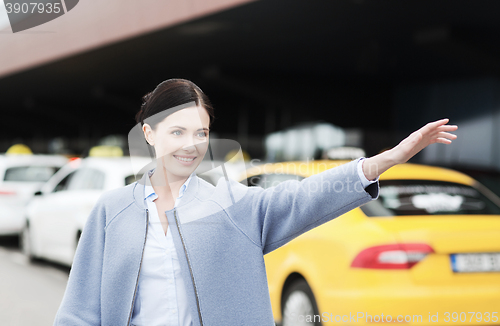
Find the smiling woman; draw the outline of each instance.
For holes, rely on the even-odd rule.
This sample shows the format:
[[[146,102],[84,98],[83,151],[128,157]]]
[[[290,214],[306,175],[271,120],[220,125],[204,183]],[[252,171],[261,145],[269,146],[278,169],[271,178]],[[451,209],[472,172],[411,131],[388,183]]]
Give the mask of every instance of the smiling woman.
[[[160,172],[165,174],[160,180],[168,179],[169,183],[187,178],[194,170],[192,167],[196,168],[196,162],[201,160],[205,154],[208,145],[210,118],[205,108],[198,106],[191,106],[175,112],[165,118],[153,128],[149,123],[150,119],[146,119],[142,128],[148,144],[154,147],[156,157],[162,168]]]
[[[246,186],[232,179],[220,178],[215,186],[198,177],[195,172],[209,149],[209,132],[213,116],[213,107],[205,94],[191,81],[169,78],[143,97],[144,103],[136,117],[142,144],[145,139],[156,164],[152,168],[148,165],[142,178],[128,186],[108,192],[99,199],[89,216],[82,233],[74,259],[66,291],[55,321],[55,325],[110,325],[145,326],[173,325],[186,326],[239,325],[274,325],[265,265],[264,256],[306,232],[378,197],[378,175],[393,165],[404,162],[431,142],[449,143],[455,136],[446,132],[456,130],[455,126],[445,126],[448,120],[441,120],[427,125],[411,135],[394,148],[371,158],[360,158],[337,168],[332,168],[300,180],[288,180],[266,189]]]

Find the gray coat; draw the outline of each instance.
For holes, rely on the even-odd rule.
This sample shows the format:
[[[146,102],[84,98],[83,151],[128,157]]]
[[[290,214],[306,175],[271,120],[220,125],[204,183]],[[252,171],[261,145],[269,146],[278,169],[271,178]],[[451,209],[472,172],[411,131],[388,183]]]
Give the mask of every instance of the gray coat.
[[[364,189],[357,173],[356,160],[346,164],[306,178],[301,181],[291,180],[270,188],[248,187],[232,180],[221,178],[216,187],[195,175],[190,182],[179,205],[166,213],[177,252],[193,320],[194,326],[247,325],[274,325],[263,256],[308,231],[378,197],[379,188],[378,181]],[[101,196],[88,218],[77,248],[65,293],[53,325],[129,325],[140,271],[149,215],[144,199],[144,180],[110,191]]]

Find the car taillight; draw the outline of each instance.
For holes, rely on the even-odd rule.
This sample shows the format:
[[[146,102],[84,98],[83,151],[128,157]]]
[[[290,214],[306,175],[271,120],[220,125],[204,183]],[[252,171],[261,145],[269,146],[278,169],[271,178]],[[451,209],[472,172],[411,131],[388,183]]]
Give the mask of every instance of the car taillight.
[[[72,168],[76,168],[80,165],[81,161],[81,158],[77,157],[73,157],[69,159],[69,164]]]
[[[351,267],[359,268],[378,269],[408,269],[412,267],[424,258],[427,254],[435,252],[429,245],[420,243],[404,243],[402,244],[394,244],[374,246],[361,251],[352,262]]]
[[[16,192],[15,191],[7,190],[0,190],[0,195],[16,195]]]

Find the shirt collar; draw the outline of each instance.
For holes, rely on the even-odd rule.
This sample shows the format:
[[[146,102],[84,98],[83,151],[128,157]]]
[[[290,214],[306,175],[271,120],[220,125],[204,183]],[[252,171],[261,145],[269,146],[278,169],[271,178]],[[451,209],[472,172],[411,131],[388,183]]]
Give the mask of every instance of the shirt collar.
[[[145,190],[145,194],[144,199],[145,199],[151,196],[151,200],[155,200],[158,197],[154,190],[154,188],[152,187],[150,178],[154,172],[155,168],[152,169],[148,171],[148,175],[146,178]],[[195,173],[196,172],[192,172],[191,174],[181,187],[179,191],[179,195],[178,199],[182,197],[190,181]]]

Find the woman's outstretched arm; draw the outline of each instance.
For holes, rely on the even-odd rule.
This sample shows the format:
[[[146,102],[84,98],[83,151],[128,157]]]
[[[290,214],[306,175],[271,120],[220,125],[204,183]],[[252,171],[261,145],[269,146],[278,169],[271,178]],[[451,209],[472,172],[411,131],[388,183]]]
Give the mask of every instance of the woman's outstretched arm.
[[[395,165],[407,162],[412,157],[428,145],[435,143],[451,144],[452,140],[457,138],[456,134],[449,133],[458,129],[457,125],[447,125],[450,119],[442,119],[427,124],[411,134],[392,149],[383,152],[375,156],[363,160],[363,172],[368,180],[374,180],[385,171]]]
[[[457,130],[456,126],[447,126],[448,119],[430,123],[413,133],[394,148],[390,150],[366,159],[361,158],[310,176],[300,181],[290,180],[282,182],[275,186],[264,189],[257,187],[247,187],[235,182],[233,188],[240,188],[245,194],[239,202],[226,210],[234,224],[255,244],[261,248],[264,254],[271,252],[300,235],[378,197],[379,191],[378,181],[364,189],[358,168],[360,160],[363,164],[363,172],[369,181],[375,179],[383,172],[396,164],[405,162],[429,144],[438,142],[447,144],[457,137],[447,132]],[[219,189],[227,189],[222,185]]]

